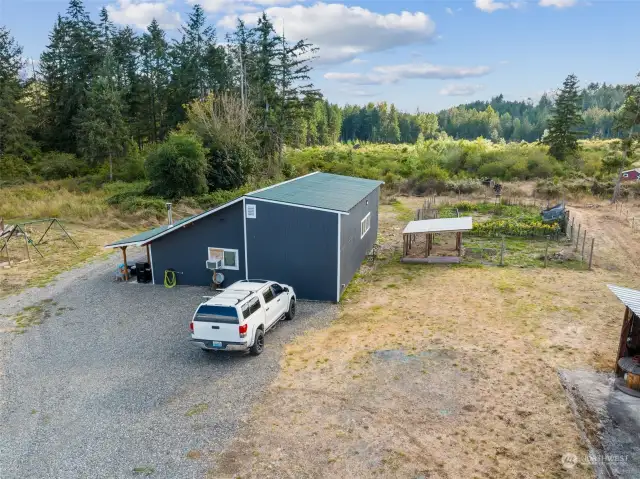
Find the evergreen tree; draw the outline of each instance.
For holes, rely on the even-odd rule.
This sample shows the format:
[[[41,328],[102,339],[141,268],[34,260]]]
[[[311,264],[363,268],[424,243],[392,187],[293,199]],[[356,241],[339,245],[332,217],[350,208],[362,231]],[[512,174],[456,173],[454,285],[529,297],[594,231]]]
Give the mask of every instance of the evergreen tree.
[[[147,122],[143,132],[147,139],[153,142],[158,142],[164,138],[168,129],[165,118],[166,117],[167,93],[170,77],[169,46],[166,40],[165,33],[160,27],[158,23],[154,18],[142,39],[141,51],[142,99],[142,120]]]
[[[625,133],[625,137],[622,141],[622,155],[614,155],[614,162],[610,156],[604,161],[605,167],[618,167],[618,172],[616,184],[611,202],[616,202],[619,195],[623,169],[632,163],[632,158],[640,137],[638,130],[640,126],[640,84],[636,83],[627,87],[626,92],[626,98],[616,117],[615,129]]]
[[[584,122],[581,113],[581,102],[578,87],[578,80],[576,76],[572,74],[566,78],[558,95],[548,127],[549,132],[544,141],[544,142],[550,146],[550,154],[560,161],[564,160],[570,155],[574,154],[578,149],[578,139],[581,135],[581,131],[578,129]]]
[[[107,161],[109,165],[109,178],[113,181],[113,159],[122,155],[128,135],[127,128],[123,112],[125,108],[120,92],[117,87],[116,65],[111,52],[107,51],[103,64],[95,79],[87,100],[87,105],[76,118],[76,126],[78,133],[78,151],[90,164],[98,164]]]
[[[28,135],[28,130],[30,122],[30,113],[21,101],[25,89],[20,79],[20,71],[23,66],[22,49],[15,41],[6,28],[0,26],[0,156],[7,154],[26,156],[30,145],[32,143]]]

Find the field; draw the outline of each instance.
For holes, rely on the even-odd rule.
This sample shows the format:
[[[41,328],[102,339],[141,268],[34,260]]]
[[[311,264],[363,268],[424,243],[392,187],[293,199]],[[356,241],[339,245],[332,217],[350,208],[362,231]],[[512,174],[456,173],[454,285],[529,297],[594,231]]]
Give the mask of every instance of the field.
[[[613,368],[623,308],[604,286],[609,282],[637,288],[629,274],[637,268],[639,249],[630,228],[607,203],[569,205],[576,218],[600,238],[593,272],[563,268],[468,266],[402,265],[397,260],[401,231],[408,214],[420,199],[400,198],[400,202],[381,207],[380,239],[386,258],[373,267],[367,265],[346,293],[339,319],[326,329],[309,332],[286,348],[277,380],[246,422],[246,428],[228,451],[214,458],[218,466],[210,471],[210,477],[593,477],[593,471],[585,463],[565,471],[560,460],[564,452],[585,455],[586,451],[556,372],[561,368],[590,368],[607,371]],[[630,205],[637,215],[639,205]]]

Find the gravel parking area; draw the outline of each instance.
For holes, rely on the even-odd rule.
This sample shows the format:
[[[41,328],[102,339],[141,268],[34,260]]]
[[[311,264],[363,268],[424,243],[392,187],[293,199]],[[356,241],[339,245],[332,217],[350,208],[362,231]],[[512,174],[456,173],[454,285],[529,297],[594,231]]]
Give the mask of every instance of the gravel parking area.
[[[29,328],[22,334],[1,332],[6,350],[0,376],[0,478],[44,477],[49,478],[112,478],[148,476],[168,478],[201,477],[211,468],[207,456],[222,450],[233,437],[262,391],[277,374],[282,347],[296,335],[312,328],[326,326],[337,314],[337,306],[319,303],[299,302],[297,318],[292,322],[283,322],[266,336],[266,351],[257,358],[242,354],[220,353],[208,354],[189,343],[187,325],[194,308],[207,293],[205,288],[179,287],[169,291],[159,286],[112,283],[112,263],[77,270],[74,281],[51,286],[32,296],[34,301],[51,300],[41,304],[45,318],[41,324]],[[16,304],[27,306],[28,293],[17,303],[15,298],[0,301],[0,310],[4,315],[15,314]]]

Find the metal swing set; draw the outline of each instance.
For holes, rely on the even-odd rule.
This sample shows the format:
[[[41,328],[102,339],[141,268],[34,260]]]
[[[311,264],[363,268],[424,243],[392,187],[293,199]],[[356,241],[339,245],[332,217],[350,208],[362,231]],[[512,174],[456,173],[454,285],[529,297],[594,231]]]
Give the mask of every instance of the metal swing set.
[[[29,251],[30,244],[36,252],[44,259],[44,255],[37,246],[42,244],[46,236],[54,225],[57,225],[64,234],[64,235],[78,250],[79,247],[56,217],[29,221],[5,226],[3,221],[0,217],[0,259],[5,253],[9,266],[11,266],[11,258],[9,250],[9,241],[13,238],[18,239],[21,235],[24,240],[24,246],[28,260],[31,261],[31,255]],[[28,225],[42,224],[43,223],[48,223],[47,228],[37,242],[34,242],[27,232],[25,228]]]

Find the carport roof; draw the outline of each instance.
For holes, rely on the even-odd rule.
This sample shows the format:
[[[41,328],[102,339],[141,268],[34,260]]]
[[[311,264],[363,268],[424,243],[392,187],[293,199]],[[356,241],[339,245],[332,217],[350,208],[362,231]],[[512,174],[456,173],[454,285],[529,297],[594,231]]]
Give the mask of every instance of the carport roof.
[[[167,230],[175,228],[192,219],[195,216],[190,216],[174,222],[173,226],[163,225],[148,231],[143,232],[133,236],[117,241],[106,246],[106,247],[113,248],[123,246],[136,245],[140,245],[145,243],[149,240],[167,231]]]
[[[609,284],[608,287],[615,296],[627,307],[634,313],[640,317],[640,291],[632,289]]]
[[[247,198],[254,198],[283,203],[323,209],[346,213],[348,212],[370,193],[384,183],[380,181],[325,173],[315,173],[247,194]]]

